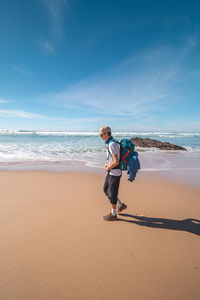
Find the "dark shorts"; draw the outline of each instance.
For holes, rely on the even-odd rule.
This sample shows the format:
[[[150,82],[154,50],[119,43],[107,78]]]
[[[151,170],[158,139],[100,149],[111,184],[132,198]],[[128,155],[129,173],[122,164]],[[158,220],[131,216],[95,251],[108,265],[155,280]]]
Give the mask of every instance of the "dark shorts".
[[[104,192],[108,198],[110,200],[111,204],[117,204],[117,200],[119,187],[121,176],[115,176],[107,174],[106,178],[105,179],[104,187],[103,188]]]

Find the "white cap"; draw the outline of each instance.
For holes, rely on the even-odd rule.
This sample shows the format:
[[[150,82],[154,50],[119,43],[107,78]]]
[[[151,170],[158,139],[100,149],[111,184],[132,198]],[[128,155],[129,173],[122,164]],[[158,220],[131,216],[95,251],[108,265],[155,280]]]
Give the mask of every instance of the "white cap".
[[[99,131],[99,135],[103,134],[104,133],[111,132],[111,128],[108,126],[102,126]]]

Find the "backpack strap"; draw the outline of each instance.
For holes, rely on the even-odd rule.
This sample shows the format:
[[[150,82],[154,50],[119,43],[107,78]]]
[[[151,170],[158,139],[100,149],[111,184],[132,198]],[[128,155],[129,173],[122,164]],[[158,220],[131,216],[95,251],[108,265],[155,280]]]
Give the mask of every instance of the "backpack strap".
[[[111,155],[109,148],[109,144],[112,142],[114,142],[118,144],[120,144],[120,142],[114,139],[113,139],[109,140],[109,141],[106,145],[106,150],[108,150],[107,160],[108,160],[110,155]]]
[[[120,142],[114,139],[113,139],[109,140],[109,141],[106,145],[106,149],[108,150],[107,161],[109,160],[109,156],[111,155],[109,148],[109,144],[112,142],[114,142],[120,145]],[[121,169],[119,167],[119,163],[116,167],[112,168],[113,169]],[[121,157],[121,152],[120,155]]]

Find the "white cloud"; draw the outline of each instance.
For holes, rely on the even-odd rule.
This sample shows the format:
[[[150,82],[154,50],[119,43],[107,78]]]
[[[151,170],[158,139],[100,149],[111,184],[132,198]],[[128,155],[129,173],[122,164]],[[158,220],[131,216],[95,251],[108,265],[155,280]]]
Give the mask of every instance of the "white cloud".
[[[13,64],[12,69],[18,73],[26,75],[30,75],[33,73],[28,70],[18,65],[14,65]]]
[[[54,34],[55,35],[60,38],[63,34],[63,24],[65,12],[69,11],[69,1],[67,0],[42,0],[43,4],[44,4],[46,9],[50,15],[51,19],[51,27]]]
[[[50,17],[50,26],[53,36],[50,40],[55,40],[55,38],[60,39],[62,38],[64,34],[63,30],[64,26],[63,25],[64,21],[65,13],[69,11],[70,7],[69,6],[69,0],[41,0],[41,1]],[[51,54],[55,55],[56,54],[56,50],[55,45],[52,44],[52,42],[45,38],[41,38],[36,40],[37,45],[43,52],[47,54]]]
[[[73,123],[83,123],[87,122],[91,123],[104,120],[102,119],[104,118],[71,118],[53,117],[48,117],[44,115],[33,113],[27,112],[20,110],[10,110],[0,109],[0,116],[3,117],[14,117],[30,119],[44,119],[50,121],[61,122],[66,124],[73,125]]]
[[[4,99],[0,99],[0,104],[8,103],[10,102]]]
[[[51,42],[45,39],[38,39],[36,42],[37,46],[45,53],[47,54],[51,54],[56,55],[56,51],[54,47]]]
[[[45,119],[46,117],[42,115],[33,113],[26,112],[21,110],[4,110],[0,109],[0,116],[5,117],[16,117],[32,119],[36,118],[39,119]]]
[[[128,58],[120,64],[111,69],[96,75],[87,78],[57,93],[47,95],[46,98],[54,105],[63,107],[69,110],[77,109],[77,114],[81,111],[84,113],[92,113],[100,115],[128,117],[143,119],[157,112],[168,110],[177,102],[182,100],[185,96],[180,94],[176,87],[177,84],[187,79],[189,73],[184,68],[185,59],[190,55],[197,43],[186,41],[184,46],[176,48],[161,46],[157,48]],[[45,95],[43,97],[45,101]]]
[[[132,62],[124,71],[123,67],[118,67],[95,78],[88,78],[56,94],[48,95],[51,100],[51,102],[69,109],[74,106],[80,110],[83,109],[88,112],[93,111],[97,113],[108,115],[114,114],[123,116],[130,115],[136,115],[153,109],[154,105],[158,103],[162,104],[162,100],[167,98],[168,92],[168,84],[177,71],[172,66],[167,66],[161,71],[158,69],[146,70],[145,72],[141,72],[141,70],[136,71]]]

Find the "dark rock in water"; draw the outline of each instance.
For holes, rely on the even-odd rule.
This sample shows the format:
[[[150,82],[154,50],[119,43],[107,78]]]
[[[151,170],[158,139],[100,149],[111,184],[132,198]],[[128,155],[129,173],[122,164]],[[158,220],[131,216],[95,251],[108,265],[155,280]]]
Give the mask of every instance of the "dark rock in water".
[[[152,147],[158,148],[162,150],[180,150],[187,151],[186,148],[166,142],[160,142],[160,141],[147,138],[134,137],[136,138],[131,138],[131,140],[135,145],[137,147],[151,148]]]

